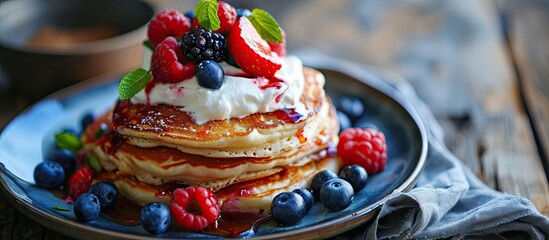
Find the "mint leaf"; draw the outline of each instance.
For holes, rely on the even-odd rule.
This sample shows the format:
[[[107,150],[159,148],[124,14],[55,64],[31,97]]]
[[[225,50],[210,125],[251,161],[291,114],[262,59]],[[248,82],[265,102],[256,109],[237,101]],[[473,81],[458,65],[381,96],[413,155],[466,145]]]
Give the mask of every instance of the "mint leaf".
[[[54,206],[53,208],[54,210],[65,211],[70,211],[70,209],[64,207],[58,206]]]
[[[252,10],[252,15],[248,17],[254,27],[263,39],[269,42],[274,43],[279,43],[283,42],[281,29],[279,25],[274,18],[274,17],[264,10],[256,8]]]
[[[200,0],[195,7],[195,15],[200,25],[207,29],[214,31],[220,29],[220,20],[217,14],[218,10],[218,4],[217,0]]]
[[[143,45],[145,46],[154,52],[155,51],[155,47],[149,40],[145,40],[144,42],[143,40]]]
[[[101,166],[99,160],[93,155],[86,159],[86,164],[90,166],[94,171],[99,172],[101,171]]]
[[[129,99],[143,89],[152,78],[151,74],[147,70],[140,68],[129,73],[123,77],[119,85],[119,95],[120,99],[124,100],[125,99]]]
[[[63,149],[66,149],[74,153],[75,153],[82,147],[82,143],[79,137],[69,132],[60,132],[55,135],[55,142],[57,146]]]

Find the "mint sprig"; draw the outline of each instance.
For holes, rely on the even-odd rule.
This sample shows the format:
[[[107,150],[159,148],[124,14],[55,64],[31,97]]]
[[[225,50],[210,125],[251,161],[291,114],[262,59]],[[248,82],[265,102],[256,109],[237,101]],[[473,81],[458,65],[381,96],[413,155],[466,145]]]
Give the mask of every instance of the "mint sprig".
[[[128,99],[132,97],[144,88],[151,79],[152,77],[149,71],[142,68],[139,68],[129,73],[123,77],[119,85],[118,91],[119,93],[119,98],[123,100]]]
[[[252,10],[252,15],[248,17],[254,27],[263,39],[269,42],[274,43],[279,43],[283,42],[281,29],[279,25],[276,21],[274,17],[264,10],[256,8]]]
[[[145,40],[144,42],[143,40],[143,45],[150,49],[150,50],[154,52],[155,51],[155,47],[150,40]]]
[[[69,132],[60,132],[56,134],[55,135],[55,141],[56,145],[60,148],[69,150],[73,153],[75,153],[82,147],[82,143],[79,137]]]
[[[218,4],[217,0],[200,0],[195,7],[195,15],[200,25],[207,29],[214,31],[219,29],[221,22],[217,14],[218,10]]]
[[[60,206],[53,206],[54,211],[55,210],[64,211],[70,211],[70,209]]]

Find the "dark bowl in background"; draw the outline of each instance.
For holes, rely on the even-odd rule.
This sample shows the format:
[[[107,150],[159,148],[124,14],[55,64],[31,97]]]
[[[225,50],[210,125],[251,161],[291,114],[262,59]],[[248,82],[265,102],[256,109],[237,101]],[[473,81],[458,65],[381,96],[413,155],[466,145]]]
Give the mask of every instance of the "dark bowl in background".
[[[140,66],[142,54],[142,43],[146,37],[146,25],[154,15],[155,9],[150,3],[139,0],[12,0],[0,3],[0,65],[7,76],[9,86],[16,94],[32,99],[37,99],[57,90],[77,82],[92,77],[112,73],[122,74]]]

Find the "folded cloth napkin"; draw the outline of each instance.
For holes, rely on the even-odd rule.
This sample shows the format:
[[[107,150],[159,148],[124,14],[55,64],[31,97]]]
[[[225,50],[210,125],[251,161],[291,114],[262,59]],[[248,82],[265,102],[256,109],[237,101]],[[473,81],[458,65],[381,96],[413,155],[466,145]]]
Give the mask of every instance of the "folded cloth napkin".
[[[370,81],[386,81],[406,96],[411,103],[415,106],[427,126],[429,147],[427,159],[421,176],[413,189],[408,192],[395,192],[389,195],[387,202],[383,204],[379,213],[374,219],[350,231],[337,236],[336,239],[542,239],[549,238],[549,218],[540,214],[529,200],[496,191],[485,185],[444,146],[442,129],[426,105],[417,96],[409,83],[394,75],[339,59],[335,59],[310,50],[303,50],[297,53],[307,64],[315,66],[338,66],[355,71],[364,71],[365,75],[372,75],[376,77]]]
[[[425,167],[421,176],[413,189],[406,193],[394,192],[382,207],[379,214],[370,225],[363,227],[365,239],[440,239],[444,238],[457,239],[542,239],[549,238],[549,218],[542,216],[528,199],[515,196],[496,191],[485,185],[444,146],[443,135],[441,128],[425,104],[418,98],[410,85],[405,81],[390,81],[395,88],[405,94],[416,107],[425,121],[429,134],[429,149]]]

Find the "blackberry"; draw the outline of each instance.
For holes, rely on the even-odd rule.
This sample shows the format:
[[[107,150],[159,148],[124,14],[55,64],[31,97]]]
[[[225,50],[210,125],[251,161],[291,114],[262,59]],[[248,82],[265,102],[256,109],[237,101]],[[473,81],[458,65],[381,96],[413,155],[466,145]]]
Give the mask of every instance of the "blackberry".
[[[199,26],[193,29],[189,32],[183,35],[182,40],[181,49],[183,54],[188,61],[199,62],[206,60],[213,60],[217,62],[224,61],[224,36],[220,34],[216,33]]]

